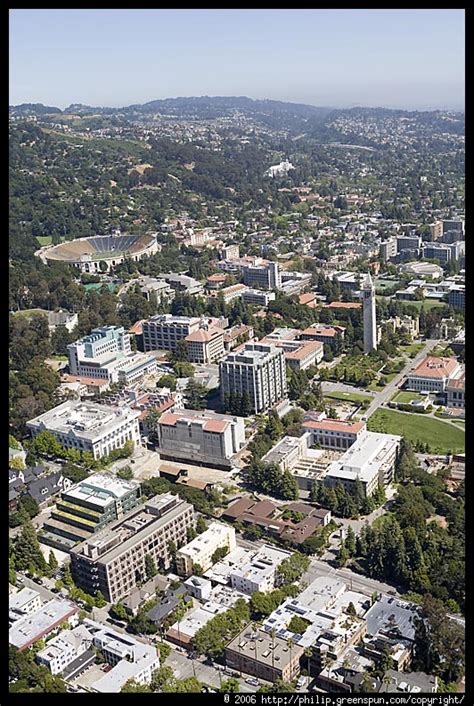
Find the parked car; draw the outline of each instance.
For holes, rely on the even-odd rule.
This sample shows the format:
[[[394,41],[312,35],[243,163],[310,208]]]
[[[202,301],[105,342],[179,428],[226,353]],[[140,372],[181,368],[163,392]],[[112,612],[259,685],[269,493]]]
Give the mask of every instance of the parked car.
[[[246,679],[245,678],[245,683],[255,686],[260,686],[260,683],[258,679],[254,677],[250,677]]]

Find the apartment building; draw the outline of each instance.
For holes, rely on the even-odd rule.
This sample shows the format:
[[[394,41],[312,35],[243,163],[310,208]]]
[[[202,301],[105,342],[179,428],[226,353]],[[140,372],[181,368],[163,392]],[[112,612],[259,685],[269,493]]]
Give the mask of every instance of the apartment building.
[[[380,247],[379,253],[382,260],[386,261],[396,257],[398,252],[397,245],[397,238],[389,238],[388,240],[381,242]]]
[[[461,368],[458,362],[455,358],[447,358],[427,356],[407,375],[406,388],[412,390],[419,392],[444,393],[448,382],[459,376]]]
[[[219,253],[219,257],[224,260],[228,260],[239,259],[240,255],[239,250],[239,246],[236,244],[230,244],[232,245],[227,245],[220,249]]]
[[[45,521],[43,529],[47,535],[45,539],[54,546],[63,545],[61,549],[68,548],[75,543],[85,540],[93,534],[100,531],[108,524],[122,517],[135,507],[141,502],[140,484],[134,480],[126,481],[114,476],[101,473],[95,473],[62,493],[50,515]]]
[[[366,430],[366,422],[359,422],[328,419],[324,419],[317,421],[307,417],[302,424],[304,431],[311,433],[311,445],[319,445],[324,448],[328,448],[344,450],[352,446]]]
[[[255,631],[249,625],[236,636],[225,648],[225,655],[227,668],[248,674],[273,683],[280,679],[286,682],[290,682],[300,674],[300,661],[305,648],[295,645],[290,649],[286,640],[276,636],[274,637],[260,629]]]
[[[188,527],[195,527],[194,507],[170,492],[150,499],[121,518],[110,524],[102,531],[94,535],[71,550],[71,573],[76,584],[93,595],[100,590],[109,602],[116,603],[129,594],[146,575],[145,558],[148,555],[152,557],[157,567],[169,568],[171,560],[169,547],[171,542],[178,547],[183,545],[186,541]]]
[[[356,481],[360,482],[366,496],[370,497],[377,489],[380,484],[383,488],[389,485],[393,479],[394,470],[401,438],[400,436],[364,431],[339,460],[332,462],[324,475],[323,483],[331,488],[339,483],[350,492],[354,492]]]
[[[26,615],[34,613],[39,610],[42,604],[40,595],[37,591],[27,587],[24,587],[16,593],[9,595],[9,620],[10,624],[20,619]]]
[[[36,660],[39,664],[47,667],[53,676],[62,672],[74,661],[86,652],[92,646],[92,636],[85,626],[80,625],[72,630],[63,630],[57,635],[47,642],[47,646],[36,654]]]
[[[235,394],[240,395],[248,394],[253,411],[257,413],[266,411],[286,397],[287,388],[285,360],[283,350],[273,345],[264,345],[256,343],[247,343],[242,351],[228,354],[226,358],[220,362],[220,386],[221,400],[225,401],[227,395]]]
[[[253,557],[247,562],[234,568],[230,574],[230,580],[232,588],[248,595],[258,591],[263,593],[267,593],[278,587],[281,582],[281,577],[278,572],[280,564],[291,556],[291,552],[286,551],[267,545],[263,545]]]
[[[204,364],[211,363],[219,359],[224,353],[224,330],[220,328],[215,327],[207,329],[202,328],[194,331],[185,337],[187,344],[187,357],[190,362]]]
[[[268,306],[269,302],[275,300],[276,296],[274,292],[248,288],[242,292],[242,300],[244,304],[252,305],[257,306]]]
[[[141,685],[150,684],[153,673],[160,666],[159,653],[155,645],[151,645],[140,641],[130,635],[123,633],[86,618],[83,624],[92,636],[93,645],[103,653],[106,661],[112,668],[103,676],[93,683],[91,690],[100,693],[119,693],[127,681],[132,680]]]
[[[53,632],[66,622],[72,625],[77,624],[77,615],[79,608],[69,601],[57,598],[54,599],[42,605],[39,609],[32,613],[27,614],[20,619],[14,622],[9,631],[9,643],[17,648],[20,652],[30,647],[36,642]]]
[[[179,460],[198,463],[227,469],[233,467],[232,459],[240,450],[245,442],[245,435],[244,418],[218,414],[208,410],[178,410],[173,413],[165,412],[160,418],[157,425],[158,437],[158,447],[160,455],[163,459]]]
[[[213,556],[217,549],[227,547],[229,552],[236,548],[235,528],[217,522],[213,522],[209,525],[208,529],[177,551],[175,560],[177,573],[181,576],[188,577],[194,573],[194,565],[199,565],[203,572],[208,570],[214,562]]]
[[[122,379],[127,385],[135,382],[145,376],[156,373],[156,362],[154,358],[141,353],[133,353],[131,349],[130,334],[122,327],[108,326],[95,329],[88,335],[73,343],[68,345],[69,371],[74,376],[105,380],[111,383],[115,383]]]
[[[120,408],[89,402],[83,402],[77,401],[67,401],[27,422],[26,425],[33,437],[44,430],[52,433],[63,447],[91,452],[96,460],[108,454],[114,449],[123,447],[127,441],[131,441],[135,447],[140,445],[140,437],[138,419],[140,415],[138,411],[125,408]]]
[[[268,290],[280,288],[282,283],[278,263],[274,262],[268,262],[265,264],[260,264],[250,265],[245,268],[243,272],[244,280],[245,284],[252,288],[254,287]]]

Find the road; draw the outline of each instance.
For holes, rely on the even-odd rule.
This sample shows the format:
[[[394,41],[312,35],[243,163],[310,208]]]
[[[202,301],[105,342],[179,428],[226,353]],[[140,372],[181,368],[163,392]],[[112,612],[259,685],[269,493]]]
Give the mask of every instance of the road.
[[[372,402],[364,416],[368,419],[376,410],[380,406],[389,400],[402,380],[411,370],[417,366],[433,347],[437,341],[436,339],[430,339],[425,341],[425,343],[423,347],[413,359],[409,359],[403,370],[399,373],[386,385],[382,391],[376,393]]]
[[[323,561],[312,558],[311,565],[307,572],[303,575],[302,580],[309,584],[320,576],[332,576],[344,581],[349,589],[356,591],[368,596],[372,596],[375,591],[386,594],[390,592],[399,595],[392,585],[371,579],[356,573],[346,568],[333,568]]]
[[[211,665],[202,657],[193,660],[188,654],[183,654],[174,649],[166,660],[165,664],[173,669],[175,676],[179,679],[188,678],[194,676],[201,682],[217,690],[220,688],[221,683],[229,679],[231,677],[223,673],[224,667],[220,665]],[[258,688],[245,683],[246,674],[241,677],[237,677],[240,684],[240,692],[254,693]]]

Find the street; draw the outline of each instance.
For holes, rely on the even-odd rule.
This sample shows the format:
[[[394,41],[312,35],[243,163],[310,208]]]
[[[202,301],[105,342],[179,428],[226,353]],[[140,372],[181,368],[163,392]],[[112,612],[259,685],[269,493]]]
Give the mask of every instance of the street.
[[[395,376],[381,391],[376,393],[372,402],[365,413],[364,417],[367,419],[375,412],[378,407],[382,405],[390,399],[398,386],[403,379],[411,370],[417,366],[433,347],[437,343],[437,339],[430,339],[425,341],[425,343],[423,347],[413,359],[409,359],[402,371]]]
[[[310,567],[307,572],[303,575],[302,580],[309,584],[320,576],[333,576],[345,582],[350,590],[357,591],[368,596],[372,596],[375,591],[385,593],[395,593],[398,595],[393,586],[358,574],[346,568],[333,568],[323,561],[312,558]]]

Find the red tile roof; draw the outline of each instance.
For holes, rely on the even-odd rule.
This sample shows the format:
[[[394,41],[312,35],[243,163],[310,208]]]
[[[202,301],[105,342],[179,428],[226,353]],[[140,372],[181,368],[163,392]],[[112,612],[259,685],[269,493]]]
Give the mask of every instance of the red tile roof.
[[[342,420],[325,419],[320,421],[312,421],[314,420],[303,421],[303,427],[306,427],[322,431],[337,431],[349,433],[357,433],[363,430],[366,426],[365,422],[349,422]]]
[[[362,307],[362,303],[348,302],[333,302],[330,304],[325,304],[322,306],[326,308],[337,309],[358,309]]]
[[[446,358],[430,356],[425,357],[408,376],[417,376],[438,379],[451,376],[458,369],[459,363],[455,358]]]

